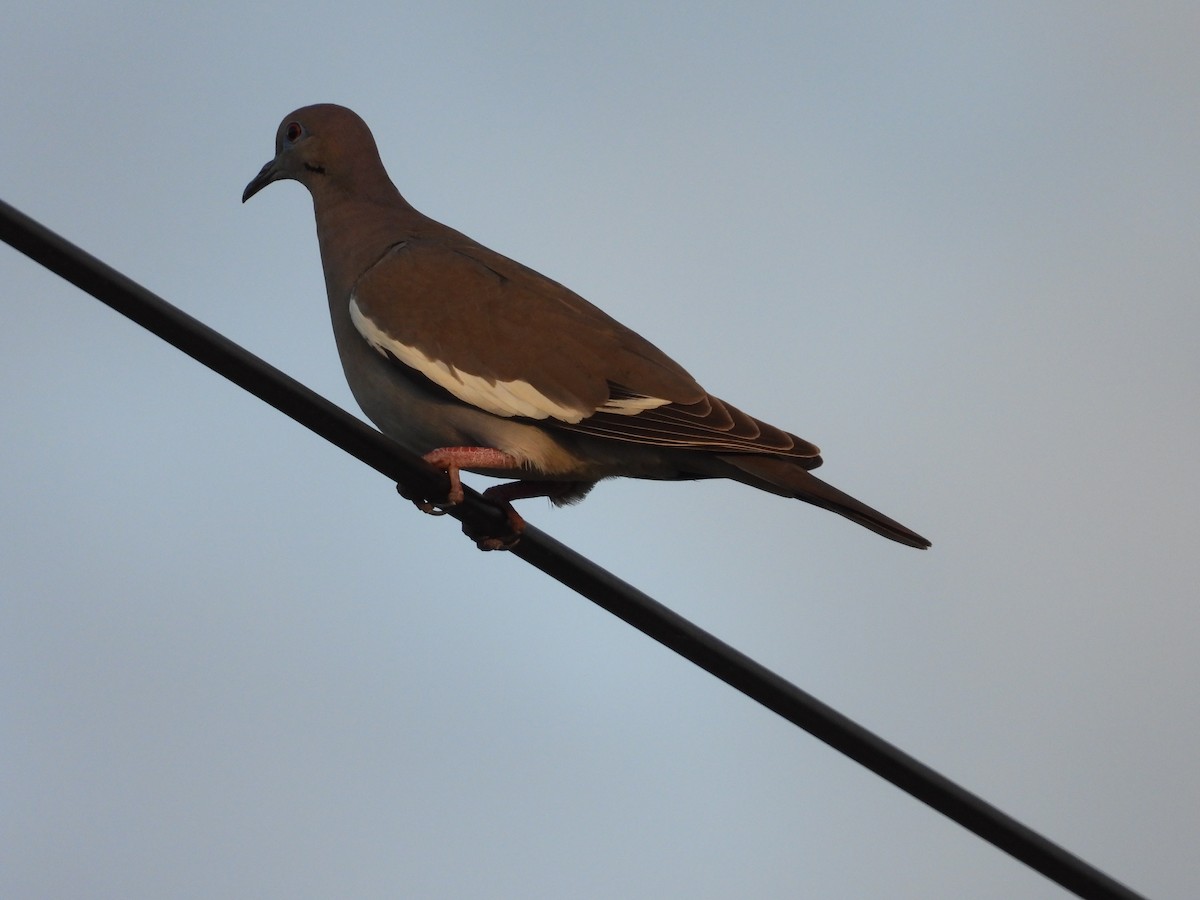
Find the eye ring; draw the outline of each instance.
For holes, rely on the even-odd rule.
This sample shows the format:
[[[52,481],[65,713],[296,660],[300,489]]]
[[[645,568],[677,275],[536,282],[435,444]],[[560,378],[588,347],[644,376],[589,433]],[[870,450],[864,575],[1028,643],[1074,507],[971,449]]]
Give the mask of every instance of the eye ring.
[[[284,135],[286,140],[290,143],[295,143],[303,134],[303,128],[299,123],[292,121],[285,126]]]

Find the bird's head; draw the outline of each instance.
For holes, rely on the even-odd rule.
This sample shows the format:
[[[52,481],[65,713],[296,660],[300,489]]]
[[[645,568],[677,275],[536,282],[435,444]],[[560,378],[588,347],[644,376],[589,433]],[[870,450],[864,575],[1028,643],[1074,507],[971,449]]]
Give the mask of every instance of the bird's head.
[[[243,203],[272,182],[291,179],[305,185],[315,196],[329,189],[349,193],[368,189],[380,178],[391,187],[383,168],[374,139],[366,123],[350,109],[332,104],[318,104],[297,109],[283,119],[276,133],[276,154],[245,188],[242,199]]]

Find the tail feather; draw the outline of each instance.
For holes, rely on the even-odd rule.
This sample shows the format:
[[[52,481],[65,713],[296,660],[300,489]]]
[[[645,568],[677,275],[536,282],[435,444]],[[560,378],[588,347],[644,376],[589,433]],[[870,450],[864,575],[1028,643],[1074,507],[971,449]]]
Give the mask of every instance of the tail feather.
[[[752,455],[732,455],[721,455],[720,459],[739,470],[729,476],[769,492],[798,499],[839,514],[885,537],[906,545],[922,549],[930,547],[931,542],[908,528],[816,477],[793,461],[776,457]]]

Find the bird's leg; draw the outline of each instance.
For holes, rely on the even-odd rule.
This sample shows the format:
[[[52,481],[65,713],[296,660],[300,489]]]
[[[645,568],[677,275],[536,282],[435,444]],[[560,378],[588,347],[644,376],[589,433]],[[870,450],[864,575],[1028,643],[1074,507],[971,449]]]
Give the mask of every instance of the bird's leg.
[[[518,460],[498,449],[483,447],[444,447],[425,453],[423,459],[430,464],[446,472],[450,482],[450,490],[444,501],[432,501],[422,496],[414,496],[404,490],[402,485],[397,485],[399,492],[423,511],[432,515],[444,515],[449,508],[462,503],[464,496],[460,475],[460,468],[513,470],[521,468]],[[509,528],[504,535],[495,535],[488,529],[463,519],[463,532],[473,539],[481,550],[509,549],[517,543],[524,523],[505,499],[500,498],[495,501],[508,520]],[[491,489],[483,495],[491,497]]]
[[[512,456],[497,449],[484,447],[444,447],[425,453],[423,459],[430,464],[446,472],[450,482],[450,490],[445,500],[437,501],[412,495],[404,489],[403,485],[397,485],[398,492],[424,512],[433,515],[444,515],[447,509],[462,503],[464,496],[459,473],[461,468],[486,468],[509,469],[520,468],[520,463]]]
[[[464,533],[475,540],[480,550],[511,549],[518,542],[525,527],[525,522],[512,505],[513,500],[541,497],[547,497],[554,501],[570,497],[576,499],[580,492],[580,484],[575,482],[537,481],[516,481],[490,487],[483,492],[483,497],[497,505],[504,513],[510,528],[510,534],[500,537],[486,535],[470,530],[464,522]]]
[[[495,505],[504,513],[508,526],[507,533],[498,535],[474,522],[463,520],[463,532],[476,541],[480,550],[511,549],[518,542],[526,524],[510,501],[545,496],[556,502],[573,502],[591,486],[573,482],[547,481],[516,481],[490,487],[483,492],[483,497]],[[450,490],[446,500],[438,502],[411,495],[398,485],[399,492],[427,514],[444,515],[448,508],[460,504],[464,497],[459,473],[461,468],[511,470],[520,468],[520,462],[512,456],[495,448],[479,447],[447,447],[433,450],[423,456],[425,461],[446,472],[450,481]]]

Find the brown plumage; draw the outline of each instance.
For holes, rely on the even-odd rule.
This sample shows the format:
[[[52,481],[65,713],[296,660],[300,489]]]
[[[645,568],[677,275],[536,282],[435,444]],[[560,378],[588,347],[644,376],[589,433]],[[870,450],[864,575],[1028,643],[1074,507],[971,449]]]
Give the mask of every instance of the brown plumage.
[[[312,196],[335,338],[350,387],[369,418],[402,445],[447,469],[456,490],[458,468],[523,480],[485,492],[503,503],[523,496],[548,496],[558,504],[578,500],[600,479],[617,476],[672,480],[723,477],[829,509],[891,539],[917,548],[930,546],[925,538],[810,475],[822,463],[816,445],[750,416],[704,391],[691,375],[658,348],[560,284],[419,213],[401,195],[387,176],[367,124],[347,108],[327,104],[301,108],[284,119],[277,132],[275,156],[245,188],[244,201],[275,180],[292,179],[306,185]],[[481,547],[507,546],[507,539],[483,538]],[[515,533],[521,522],[509,506]]]

